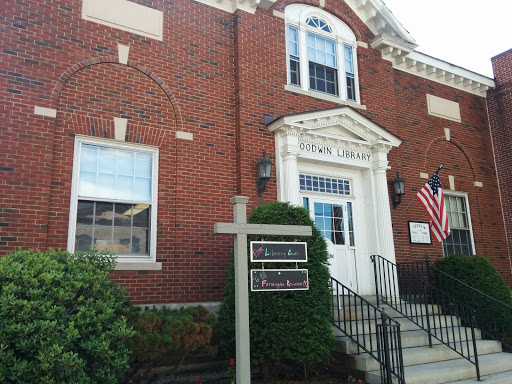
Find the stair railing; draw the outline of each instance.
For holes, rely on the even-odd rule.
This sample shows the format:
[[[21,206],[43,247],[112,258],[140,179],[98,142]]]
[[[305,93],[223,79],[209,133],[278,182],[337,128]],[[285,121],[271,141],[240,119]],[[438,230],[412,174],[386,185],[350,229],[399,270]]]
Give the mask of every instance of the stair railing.
[[[334,316],[333,325],[357,345],[357,353],[365,352],[380,363],[381,384],[392,384],[392,376],[396,377],[399,384],[405,384],[404,370],[400,332],[400,324],[367,300],[331,276],[331,285],[333,292],[333,310]]]
[[[505,303],[484,293],[446,273],[438,269],[430,263],[428,255],[426,253],[424,262],[407,263],[409,270],[417,276],[421,276],[435,286],[440,287],[452,297],[456,297],[471,307],[475,315],[475,327],[481,331],[483,337],[490,339],[499,341],[507,351],[512,351],[512,306]],[[401,262],[398,267],[403,267]]]
[[[480,380],[480,372],[476,342],[477,331],[475,326],[476,322],[474,309],[442,290],[428,282],[428,268],[424,269],[425,275],[411,273],[412,265],[398,266],[378,255],[372,255],[371,259],[374,266],[374,274],[377,298],[377,306],[382,301],[427,332],[429,345],[432,348],[433,338],[445,345],[475,365],[477,380]]]

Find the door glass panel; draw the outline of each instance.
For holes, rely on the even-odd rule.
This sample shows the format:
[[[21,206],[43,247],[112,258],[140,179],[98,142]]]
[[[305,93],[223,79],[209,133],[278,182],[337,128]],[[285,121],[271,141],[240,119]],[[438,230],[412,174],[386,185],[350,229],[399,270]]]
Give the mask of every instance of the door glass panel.
[[[338,245],[345,245],[345,232],[343,210],[343,206],[324,203],[314,202],[314,208],[315,224],[325,238],[326,238]]]
[[[355,246],[353,219],[352,204],[351,202],[347,202],[347,218],[348,224],[349,238],[350,246]]]
[[[344,227],[343,206],[332,205],[332,214],[333,232],[331,235],[331,240],[334,244],[343,245],[345,244]]]

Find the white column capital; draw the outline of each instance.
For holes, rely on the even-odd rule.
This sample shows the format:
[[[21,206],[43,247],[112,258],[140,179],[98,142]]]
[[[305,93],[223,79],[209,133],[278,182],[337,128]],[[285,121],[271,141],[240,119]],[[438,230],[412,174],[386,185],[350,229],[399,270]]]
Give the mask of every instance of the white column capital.
[[[390,147],[382,145],[383,146],[377,146],[372,149],[372,168],[375,174],[386,172],[390,168],[388,164],[389,164],[388,158],[387,156],[389,152]]]

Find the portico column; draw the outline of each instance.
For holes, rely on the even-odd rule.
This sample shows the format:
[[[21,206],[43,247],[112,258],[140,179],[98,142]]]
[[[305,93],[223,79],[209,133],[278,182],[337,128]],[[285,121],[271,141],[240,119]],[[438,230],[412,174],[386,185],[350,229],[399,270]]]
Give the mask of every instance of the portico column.
[[[283,192],[282,196],[284,200],[298,206],[302,206],[302,202],[300,196],[299,174],[297,161],[297,157],[299,150],[298,134],[293,131],[289,131],[284,134],[284,142],[281,148],[280,154],[283,163],[282,170],[282,184]]]
[[[372,167],[374,176],[375,194],[375,212],[377,224],[377,231],[379,232],[378,241],[378,251],[381,256],[393,263],[396,263],[391,216],[388,188],[388,182],[386,172],[388,165],[387,154],[391,148],[383,146],[373,150],[373,162]]]

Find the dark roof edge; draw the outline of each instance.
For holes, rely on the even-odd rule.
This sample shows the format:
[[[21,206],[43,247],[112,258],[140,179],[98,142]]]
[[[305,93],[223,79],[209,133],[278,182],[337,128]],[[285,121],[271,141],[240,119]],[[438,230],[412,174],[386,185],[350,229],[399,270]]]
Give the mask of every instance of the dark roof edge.
[[[512,48],[511,48],[507,50],[492,57],[491,56],[491,61],[499,57],[509,53],[512,52]]]

